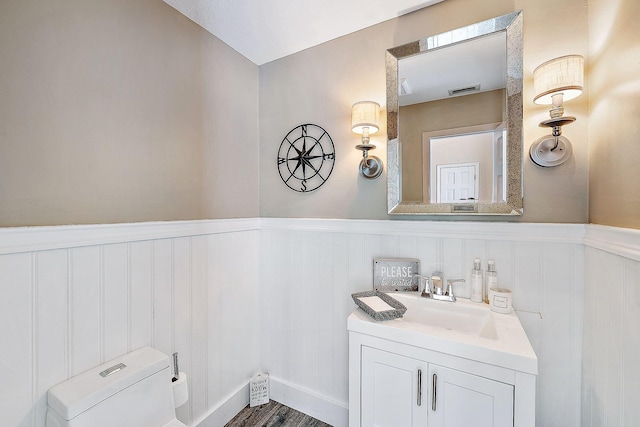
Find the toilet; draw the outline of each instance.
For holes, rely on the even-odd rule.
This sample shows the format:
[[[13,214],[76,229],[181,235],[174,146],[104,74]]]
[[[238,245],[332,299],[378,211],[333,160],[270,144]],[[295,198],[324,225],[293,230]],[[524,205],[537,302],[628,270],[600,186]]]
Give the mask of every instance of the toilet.
[[[48,392],[48,406],[45,427],[187,427],[176,419],[169,357],[153,348],[143,347],[71,378],[51,388]]]

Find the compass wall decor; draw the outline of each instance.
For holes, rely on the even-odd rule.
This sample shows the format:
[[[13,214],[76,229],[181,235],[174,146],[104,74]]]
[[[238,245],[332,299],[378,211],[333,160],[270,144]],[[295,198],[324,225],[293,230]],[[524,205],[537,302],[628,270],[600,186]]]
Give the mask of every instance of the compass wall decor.
[[[278,153],[278,170],[281,178],[288,187],[297,192],[309,192],[315,190],[327,181],[333,169],[335,162],[335,150],[333,142],[328,133],[320,126],[313,124],[305,124],[293,128],[282,140]]]

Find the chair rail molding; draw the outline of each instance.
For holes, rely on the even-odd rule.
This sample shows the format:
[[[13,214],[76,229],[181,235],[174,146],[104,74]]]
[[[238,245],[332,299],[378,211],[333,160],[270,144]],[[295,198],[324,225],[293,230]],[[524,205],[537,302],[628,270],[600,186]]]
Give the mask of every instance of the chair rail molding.
[[[326,219],[284,218],[261,218],[261,230],[275,230],[320,231],[338,233],[348,233],[441,238],[454,238],[511,241],[533,241],[545,243],[582,243],[585,233],[586,224],[497,222],[459,221],[425,221]]]
[[[242,231],[259,230],[260,220],[255,218],[246,219],[231,219],[147,222],[133,223],[80,225],[46,226],[0,228],[0,255],[58,249],[152,240]]]
[[[640,230],[616,227],[592,224],[586,226],[586,233],[583,240],[585,246],[605,251],[611,253],[637,261],[640,261]]]

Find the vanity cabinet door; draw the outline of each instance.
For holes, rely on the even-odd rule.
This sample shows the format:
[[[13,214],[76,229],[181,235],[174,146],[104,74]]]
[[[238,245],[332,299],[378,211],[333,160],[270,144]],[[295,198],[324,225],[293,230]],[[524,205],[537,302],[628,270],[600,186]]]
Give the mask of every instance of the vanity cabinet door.
[[[513,427],[514,386],[441,366],[429,364],[428,378],[422,379],[429,383],[429,427]]]
[[[361,427],[425,427],[427,423],[427,413],[429,406],[427,400],[426,378],[428,367],[426,362],[369,347],[363,346],[361,356]]]

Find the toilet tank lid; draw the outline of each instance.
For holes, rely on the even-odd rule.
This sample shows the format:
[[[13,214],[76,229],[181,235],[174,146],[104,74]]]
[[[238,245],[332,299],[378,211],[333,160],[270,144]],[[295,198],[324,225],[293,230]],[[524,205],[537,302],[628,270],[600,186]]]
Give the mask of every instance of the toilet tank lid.
[[[66,420],[70,420],[90,408],[129,386],[164,369],[169,367],[169,357],[162,353],[150,347],[144,347],[121,356],[73,377],[49,389],[48,394],[48,406]],[[170,381],[169,375],[166,381]]]

